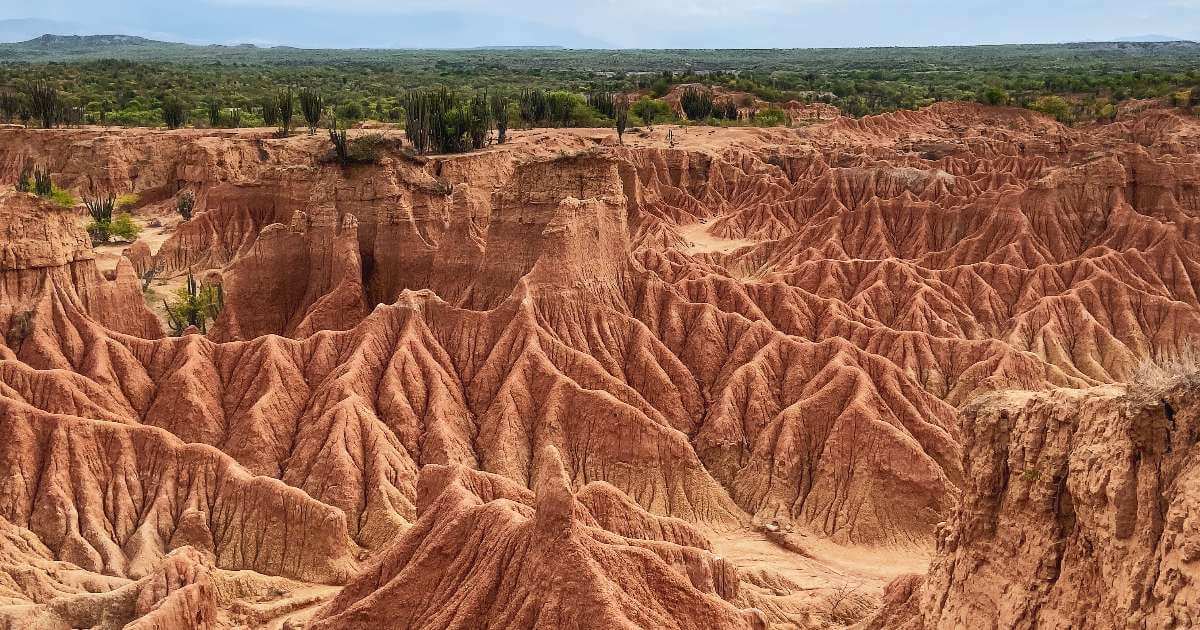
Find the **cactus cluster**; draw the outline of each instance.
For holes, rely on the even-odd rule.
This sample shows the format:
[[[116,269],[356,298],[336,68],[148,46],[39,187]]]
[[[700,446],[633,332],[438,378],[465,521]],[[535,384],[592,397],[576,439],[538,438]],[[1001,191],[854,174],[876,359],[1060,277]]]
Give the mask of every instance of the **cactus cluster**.
[[[268,126],[274,126],[278,123],[279,117],[279,112],[278,103],[275,96],[271,95],[263,98],[260,104],[260,109],[264,124]]]
[[[163,301],[164,307],[172,333],[176,336],[182,335],[189,326],[195,326],[202,333],[207,333],[207,322],[218,317],[224,306],[224,298],[222,286],[218,284],[199,285],[192,274],[188,274],[186,286],[178,290],[172,302]]]
[[[324,106],[322,96],[316,90],[305,88],[300,91],[299,98],[302,114],[307,124],[309,131],[309,135],[313,135],[320,123]]]
[[[680,100],[681,108],[689,120],[700,121],[708,118],[713,114],[714,103],[712,93],[709,89],[695,86],[689,86],[683,89]]]
[[[419,153],[453,153],[484,148],[489,141],[493,122],[493,106],[486,92],[480,92],[468,97],[443,88],[410,91],[403,99],[406,113],[406,135]]]
[[[168,95],[163,97],[162,102],[162,115],[164,123],[171,129],[177,129],[183,126],[186,120],[186,109],[184,103],[177,97],[173,95]]]
[[[278,92],[276,96],[276,110],[278,114],[279,134],[282,137],[287,137],[290,133],[292,128],[294,112],[294,95],[292,87],[288,87]]]
[[[57,88],[46,81],[39,80],[30,83],[27,89],[27,98],[29,110],[32,117],[40,120],[44,128],[51,128],[59,122],[62,112],[62,107]]]
[[[610,118],[614,118],[617,110],[617,102],[620,97],[610,92],[592,92],[587,95],[587,104],[603,115]]]
[[[492,115],[497,132],[497,143],[501,144],[506,143],[509,118],[508,113],[509,101],[506,96],[499,94],[493,94],[491,100]]]
[[[195,197],[193,193],[189,191],[184,191],[178,198],[176,202],[176,208],[178,213],[184,221],[190,220],[192,216],[195,203]]]

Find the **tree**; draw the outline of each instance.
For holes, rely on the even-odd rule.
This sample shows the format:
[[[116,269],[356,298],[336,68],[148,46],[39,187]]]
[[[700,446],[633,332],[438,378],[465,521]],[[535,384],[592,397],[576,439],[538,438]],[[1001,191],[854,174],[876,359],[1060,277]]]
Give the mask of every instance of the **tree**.
[[[1007,105],[1010,98],[1008,93],[1000,87],[994,86],[989,86],[980,93],[978,100],[983,103],[994,106]]]
[[[1038,98],[1029,108],[1053,117],[1059,122],[1065,124],[1070,124],[1074,119],[1070,105],[1066,100],[1059,96],[1055,95],[1046,95]]]
[[[657,120],[667,119],[671,116],[671,111],[668,105],[662,101],[651,99],[647,97],[642,97],[630,107],[631,111],[641,119],[645,125],[650,126]]]
[[[614,111],[615,126],[620,144],[623,144],[623,136],[628,124],[629,106],[624,94],[614,102],[613,113]]]
[[[323,100],[320,94],[312,89],[306,88],[300,91],[299,97],[302,113],[309,129],[309,135],[313,135],[320,122],[323,109]]]

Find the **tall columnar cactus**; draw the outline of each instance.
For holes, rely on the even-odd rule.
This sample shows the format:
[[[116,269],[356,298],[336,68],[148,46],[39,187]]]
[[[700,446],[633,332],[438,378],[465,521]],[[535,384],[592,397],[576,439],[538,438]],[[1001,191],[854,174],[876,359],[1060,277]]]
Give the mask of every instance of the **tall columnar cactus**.
[[[222,117],[221,105],[220,102],[215,95],[211,95],[207,103],[209,122],[211,127],[216,128],[221,125]]]
[[[619,143],[623,145],[623,135],[628,125],[629,107],[628,102],[624,96],[620,96],[613,102],[613,115],[615,123],[615,127],[618,135]]]
[[[266,126],[274,126],[278,123],[279,113],[278,102],[276,96],[272,95],[263,98],[260,105],[263,121]]]
[[[588,105],[595,109],[599,113],[610,118],[615,117],[617,102],[620,97],[616,96],[609,92],[590,92],[587,97]]]
[[[347,133],[346,128],[338,126],[336,118],[330,120],[329,132],[329,136],[339,163],[344,166],[349,163],[349,153]]]
[[[287,137],[290,133],[292,127],[294,112],[294,96],[292,86],[288,86],[287,88],[278,92],[276,98],[280,127],[279,132],[282,137]]]
[[[306,88],[301,90],[299,96],[301,111],[309,129],[309,135],[313,135],[320,123],[323,109],[323,100],[321,95],[313,89]]]
[[[27,98],[29,110],[33,117],[40,120],[44,128],[51,128],[57,124],[61,111],[62,105],[59,99],[57,88],[42,79],[29,84],[27,91]]]
[[[176,204],[177,213],[182,217],[183,221],[187,221],[192,218],[195,201],[195,197],[193,193],[189,191],[185,191],[179,195]]]
[[[173,95],[167,95],[162,100],[162,114],[164,122],[169,129],[176,129],[182,127],[186,119],[185,105],[179,98]]]
[[[182,335],[189,326],[196,326],[202,334],[207,332],[207,322],[218,317],[224,306],[223,287],[219,284],[199,285],[192,274],[188,274],[186,286],[179,289],[173,301],[169,303],[164,299],[164,307],[172,333],[176,336]]]
[[[713,99],[711,91],[703,87],[687,86],[681,96],[680,105],[688,119],[694,121],[699,121],[710,117],[713,111]]]
[[[41,197],[49,197],[53,192],[53,184],[49,171],[44,169],[36,168],[33,171],[33,182],[34,180],[33,192]]]
[[[497,132],[497,142],[501,144],[505,143],[507,138],[508,119],[508,109],[509,103],[508,98],[499,94],[493,94],[491,101],[492,116],[494,121]]]

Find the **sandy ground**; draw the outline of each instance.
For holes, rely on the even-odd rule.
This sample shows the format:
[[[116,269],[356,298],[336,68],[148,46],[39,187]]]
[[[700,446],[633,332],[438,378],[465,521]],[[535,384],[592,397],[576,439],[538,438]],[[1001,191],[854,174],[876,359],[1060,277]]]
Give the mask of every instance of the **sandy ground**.
[[[172,278],[154,278],[143,292],[146,303],[166,325],[167,320],[164,301],[169,299],[182,287],[186,285],[186,275]],[[175,232],[174,224],[166,222],[157,227],[150,227],[151,218],[134,215],[134,221],[143,228],[137,239],[149,245],[152,254],[156,254],[161,246]],[[123,253],[133,243],[123,242],[113,242],[93,247],[97,268],[102,273],[108,273],[115,269]],[[85,215],[78,220],[82,228],[90,222],[90,218]]]
[[[864,547],[843,545],[815,536],[798,536],[809,557],[788,549],[768,539],[764,532],[746,529],[732,532],[709,533],[717,553],[733,561],[743,569],[770,569],[782,574],[804,588],[822,588],[844,583],[862,583],[864,588],[876,592],[897,576],[908,573],[926,573],[934,549]]]
[[[684,248],[688,254],[710,253],[731,253],[739,248],[756,244],[757,241],[746,239],[727,239],[707,233],[708,221],[701,220],[700,222],[690,225],[677,228],[676,232],[689,244]]]

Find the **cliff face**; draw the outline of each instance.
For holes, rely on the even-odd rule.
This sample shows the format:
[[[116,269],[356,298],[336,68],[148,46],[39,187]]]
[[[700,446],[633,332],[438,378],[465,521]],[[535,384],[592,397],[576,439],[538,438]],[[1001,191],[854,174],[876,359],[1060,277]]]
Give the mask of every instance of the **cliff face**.
[[[754,627],[732,584],[753,582],[770,624],[834,619],[837,604],[817,616],[795,582],[718,568],[699,526],[723,533],[763,523],[843,544],[910,550],[938,542],[941,555],[923,588],[913,577],[888,589],[889,615],[935,626],[999,618],[1068,624],[1099,605],[1084,575],[1154,564],[1144,547],[1179,522],[1138,504],[1099,553],[1100,537],[1063,545],[1120,496],[1173,492],[1183,473],[1150,479],[1147,465],[1106,478],[1073,472],[1081,443],[1120,444],[1102,433],[1126,416],[1102,417],[1106,389],[1128,380],[1141,362],[1173,354],[1200,336],[1200,150],[1197,120],[1155,110],[1105,127],[1073,131],[1029,112],[956,104],[795,130],[688,128],[670,148],[657,130],[612,147],[602,131],[532,130],[479,153],[425,159],[388,149],[376,164],[338,167],[321,137],[266,138],[262,132],[6,130],[0,136],[0,178],[15,178],[22,163],[46,164],[60,182],[84,193],[138,191],[146,217],[169,215],[181,190],[196,194],[196,214],[158,247],[134,245],[110,282],[98,273],[75,217],[16,193],[1,194],[0,409],[10,440],[0,447],[0,516],[44,545],[44,555],[114,580],[141,581],[183,546],[203,556],[217,582],[227,570],[320,584],[354,584],[322,613],[326,626],[382,618],[381,600],[407,601],[406,627],[436,626],[421,593],[454,599],[435,583],[409,592],[395,576],[427,572],[524,597],[576,564],[502,584],[468,559],[427,558],[452,531],[538,559],[558,553],[535,535],[544,510],[533,492],[549,451],[558,453],[570,490],[550,493],[586,506],[563,553],[591,568],[601,616],[571,618],[576,626],[635,617],[633,600],[679,627]],[[208,334],[166,339],[138,293],[134,266],[169,276],[190,271],[223,285],[226,306]],[[1129,575],[1125,598],[1103,610],[1166,619],[1179,608],[1154,595],[1174,559]],[[492,497],[478,488],[423,495],[430,469],[523,489]],[[1077,464],[1089,472],[1136,459],[1174,467],[1182,444],[1156,455],[1131,445]],[[473,610],[462,624],[529,624],[528,610]],[[655,557],[622,555],[620,539],[655,539]],[[1046,582],[1025,601],[1002,581],[1029,575]],[[209,606],[195,588],[181,597],[180,611]],[[219,623],[231,623],[230,599],[217,598]],[[992,608],[972,588],[1001,590]],[[1018,550],[1044,549],[1033,564]],[[1003,397],[1022,409],[999,414]]]
[[[1200,550],[1200,467],[1200,378],[1190,377],[1160,390],[1142,386],[1127,394],[1114,388],[1042,393],[997,393],[973,403],[964,410],[964,483],[961,503],[938,533],[937,555],[923,586],[913,589],[914,577],[897,583],[887,611],[868,627],[948,628],[955,627],[1043,628],[1188,628],[1199,624],[1196,579]]]

